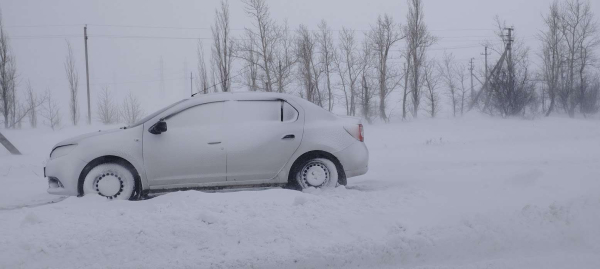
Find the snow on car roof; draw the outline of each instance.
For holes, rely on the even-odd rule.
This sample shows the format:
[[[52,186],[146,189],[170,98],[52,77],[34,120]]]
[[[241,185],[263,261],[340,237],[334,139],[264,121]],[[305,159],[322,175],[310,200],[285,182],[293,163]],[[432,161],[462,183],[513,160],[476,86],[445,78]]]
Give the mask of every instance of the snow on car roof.
[[[334,114],[319,106],[307,100],[300,97],[289,94],[269,92],[256,92],[244,91],[242,92],[212,93],[200,95],[199,94],[188,100],[198,103],[214,102],[218,101],[233,100],[257,100],[282,99],[287,101],[291,101],[302,108],[306,113],[308,118],[330,119],[331,120],[336,118],[335,114]]]

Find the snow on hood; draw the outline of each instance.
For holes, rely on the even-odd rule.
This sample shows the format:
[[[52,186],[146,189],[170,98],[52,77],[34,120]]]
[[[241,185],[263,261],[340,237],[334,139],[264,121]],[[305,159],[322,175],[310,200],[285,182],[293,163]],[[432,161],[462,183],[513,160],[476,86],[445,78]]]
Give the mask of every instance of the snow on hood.
[[[53,149],[60,146],[68,145],[72,144],[76,144],[85,139],[98,136],[100,135],[104,135],[110,133],[119,132],[117,131],[122,131],[122,129],[111,129],[107,130],[100,130],[96,132],[88,133],[73,137],[62,141],[56,144],[53,148]]]

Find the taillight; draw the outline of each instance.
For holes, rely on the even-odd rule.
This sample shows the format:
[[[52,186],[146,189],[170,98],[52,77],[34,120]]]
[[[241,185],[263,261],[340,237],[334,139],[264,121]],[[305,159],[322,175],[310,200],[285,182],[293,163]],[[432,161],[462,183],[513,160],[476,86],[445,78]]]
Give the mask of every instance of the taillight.
[[[358,140],[362,142],[364,142],[364,129],[362,124],[359,124],[359,135]]]
[[[353,124],[351,125],[345,125],[344,128],[350,135],[361,142],[364,142],[364,132],[363,125],[361,124],[355,125],[357,124]]]

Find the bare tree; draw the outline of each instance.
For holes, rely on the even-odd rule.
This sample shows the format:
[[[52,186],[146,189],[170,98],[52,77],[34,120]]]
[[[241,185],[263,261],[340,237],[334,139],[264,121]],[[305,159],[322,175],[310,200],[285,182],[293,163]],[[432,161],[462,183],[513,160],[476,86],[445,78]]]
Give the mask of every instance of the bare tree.
[[[78,100],[78,95],[79,75],[77,70],[74,56],[72,48],[70,43],[67,39],[66,43],[67,45],[67,54],[64,65],[65,70],[69,86],[70,99],[69,100],[69,112],[71,123],[76,126],[78,123],[80,114]]]
[[[37,128],[38,117],[37,110],[38,97],[37,96],[34,92],[32,87],[30,81],[28,81],[27,86],[27,104],[29,108],[29,122],[31,127],[33,128]]]
[[[219,9],[215,10],[215,24],[211,27],[213,39],[212,55],[213,67],[218,77],[218,83],[220,86],[222,92],[227,92],[231,91],[231,74],[233,50],[233,40],[231,36],[229,9],[229,5],[227,0],[221,0],[221,5]]]
[[[120,115],[127,125],[131,125],[138,121],[143,115],[143,110],[141,109],[141,105],[137,97],[130,93],[123,101],[120,112]]]
[[[97,109],[98,118],[102,123],[107,125],[110,124],[116,124],[119,120],[119,110],[117,104],[113,101],[114,97],[107,86],[103,86],[98,98]]]
[[[565,59],[566,63],[565,84],[560,94],[560,99],[563,106],[567,111],[570,117],[574,117],[576,107],[585,99],[586,93],[586,82],[585,74],[586,68],[591,64],[594,48],[600,44],[600,40],[598,34],[598,26],[591,9],[590,3],[578,0],[567,0],[563,6],[563,12],[561,18],[562,25],[561,30],[563,36],[567,51]]]
[[[359,57],[360,93],[360,104],[363,118],[369,123],[373,122],[372,121],[373,107],[373,99],[375,98],[376,92],[373,81],[370,71],[374,69],[374,65],[373,54],[371,47],[370,41],[366,39],[363,42],[361,53]],[[374,76],[378,81],[379,77],[378,74]]]
[[[425,88],[426,110],[429,115],[433,118],[439,113],[440,106],[439,102],[440,98],[437,88],[440,80],[440,78],[436,72],[436,67],[437,63],[433,60],[431,60],[425,63],[423,76]]]
[[[334,102],[332,86],[331,79],[331,74],[335,71],[333,70],[334,66],[333,63],[335,58],[337,57],[335,48],[333,44],[332,31],[328,26],[325,20],[322,20],[318,26],[319,30],[315,38],[318,44],[318,49],[320,56],[320,64],[324,74],[325,78],[326,85],[327,91],[327,101],[328,105],[327,107],[330,112],[333,108]]]
[[[340,83],[344,93],[346,110],[347,115],[356,116],[356,104],[357,82],[359,78],[360,69],[359,66],[359,61],[357,53],[357,48],[354,31],[344,28],[340,31],[339,54],[335,59],[336,68],[340,78]]]
[[[293,52],[293,41],[289,34],[289,29],[286,21],[280,30],[280,34],[275,52],[274,53],[275,60],[274,63],[274,69],[275,83],[277,92],[282,93],[286,92],[287,87],[291,84],[293,79],[292,75],[293,67],[296,62],[296,58]]]
[[[418,110],[420,102],[422,81],[421,77],[424,71],[423,66],[426,60],[426,52],[428,48],[436,42],[436,38],[432,36],[427,27],[424,20],[424,15],[423,0],[408,0],[408,7],[407,24],[404,29],[404,33],[406,37],[407,49],[408,56],[410,59],[408,66],[410,77],[410,84],[409,88],[412,95],[413,116],[417,117]]]
[[[33,129],[37,127],[38,119],[38,108],[43,105],[46,101],[48,97],[48,93],[47,92],[40,96],[35,93],[34,92],[30,82],[28,80],[27,87],[27,92],[26,103],[21,106],[21,112],[17,119],[19,124],[25,116],[28,116],[30,125]]]
[[[206,94],[209,92],[209,80],[208,73],[206,65],[206,61],[204,55],[204,50],[203,45],[201,40],[198,41],[197,53],[198,61],[197,66],[198,78],[196,82],[197,91]]]
[[[315,73],[313,69],[315,65],[315,41],[312,35],[306,26],[300,25],[296,35],[295,50],[299,62],[298,71],[298,76],[304,91],[300,94],[309,101],[315,103],[319,103],[320,94],[318,91],[318,78],[315,78]]]
[[[557,0],[555,0],[550,6],[548,15],[543,16],[545,26],[545,30],[538,35],[538,39],[542,42],[542,47],[541,58],[543,62],[542,71],[542,76],[543,80],[546,85],[546,89],[550,103],[546,112],[546,116],[550,115],[554,109],[556,101],[556,96],[560,86],[560,80],[563,67],[563,62],[564,48],[563,43],[564,37],[561,33],[561,15],[560,7]]]
[[[468,105],[467,103],[470,98],[469,94],[470,92],[470,88],[467,84],[468,79],[466,71],[468,69],[463,65],[458,65],[455,70],[457,79],[459,84],[458,87],[458,91],[457,95],[458,103],[457,101],[458,106],[460,109],[461,116],[463,115]]]
[[[250,91],[259,91],[259,83],[258,79],[259,66],[258,62],[259,60],[259,56],[255,49],[255,36],[250,31],[246,31],[246,40],[239,44],[238,48],[236,50],[236,57],[240,58],[244,60],[244,67],[247,71],[241,81],[242,84],[249,88]]]
[[[591,80],[588,88],[586,97],[583,101],[582,105],[587,113],[597,113],[600,109],[600,73],[596,73],[590,80]]]
[[[379,115],[385,122],[389,121],[386,109],[386,100],[388,96],[394,89],[398,82],[393,80],[397,77],[395,73],[388,64],[391,55],[390,54],[392,46],[397,42],[403,38],[398,26],[389,15],[385,14],[384,16],[379,16],[375,25],[371,27],[368,37],[371,43],[374,59],[376,63],[379,91]]]
[[[268,6],[264,0],[243,0],[246,14],[252,18],[254,29],[246,28],[247,40],[241,44],[239,50],[243,51],[240,55],[251,67],[259,67],[263,79],[264,91],[272,92],[274,83],[273,74],[274,62],[275,58],[274,55],[281,32],[279,28],[271,18]]]
[[[9,129],[10,117],[14,107],[16,106],[14,97],[16,74],[16,66],[13,54],[12,54],[9,43],[9,39],[4,29],[2,14],[0,13],[0,103],[0,112],[3,116],[4,120],[4,127]]]
[[[407,116],[407,107],[408,101],[409,103],[408,97],[410,93],[409,86],[410,71],[408,67],[409,66],[411,65],[411,56],[410,58],[407,52],[403,55],[406,59],[406,63],[404,65],[404,79],[402,105],[402,119],[405,120]]]
[[[47,90],[46,95],[47,96],[45,104],[41,112],[42,117],[46,119],[45,124],[53,130],[60,126],[61,122],[60,106],[54,99],[51,91]]]
[[[442,82],[446,89],[446,96],[450,99],[450,103],[454,117],[456,117],[457,111],[460,106],[459,103],[461,101],[459,91],[456,80],[456,69],[457,69],[453,54],[444,53],[444,57],[442,61],[439,66],[439,72],[442,78]]]

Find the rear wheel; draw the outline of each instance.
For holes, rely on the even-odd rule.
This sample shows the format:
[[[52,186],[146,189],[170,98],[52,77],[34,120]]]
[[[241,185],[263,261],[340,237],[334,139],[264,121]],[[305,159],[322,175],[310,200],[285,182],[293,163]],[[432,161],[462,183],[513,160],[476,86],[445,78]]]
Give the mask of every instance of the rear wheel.
[[[97,194],[112,200],[112,199],[127,200],[132,198],[135,192],[136,184],[134,176],[131,170],[121,164],[115,163],[104,163],[98,165],[91,169],[85,177],[83,184],[84,195],[91,194]]]
[[[298,189],[306,189],[311,187],[318,188],[336,187],[338,183],[339,177],[338,168],[334,162],[324,157],[318,157],[314,158],[307,158],[298,163],[294,170],[295,174],[295,182]]]

